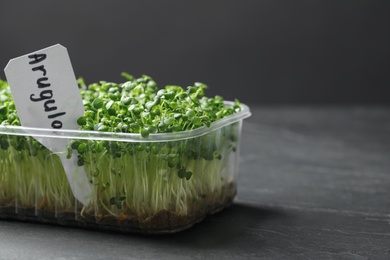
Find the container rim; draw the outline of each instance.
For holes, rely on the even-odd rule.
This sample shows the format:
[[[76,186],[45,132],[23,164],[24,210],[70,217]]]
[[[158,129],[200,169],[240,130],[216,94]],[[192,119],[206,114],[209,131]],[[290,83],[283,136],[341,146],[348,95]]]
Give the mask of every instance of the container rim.
[[[56,130],[44,128],[39,128],[16,126],[12,126],[0,125],[0,134],[11,135],[26,136],[51,138],[72,139],[97,140],[108,141],[135,142],[160,142],[175,141],[199,137],[200,136],[205,135],[213,131],[251,116],[250,110],[248,106],[242,103],[241,104],[241,110],[238,112],[211,123],[210,127],[203,126],[192,130],[178,132],[150,134],[146,139],[137,133],[128,133],[106,132],[79,130],[64,130],[66,129]],[[234,105],[234,101],[224,101],[225,105],[230,106]]]

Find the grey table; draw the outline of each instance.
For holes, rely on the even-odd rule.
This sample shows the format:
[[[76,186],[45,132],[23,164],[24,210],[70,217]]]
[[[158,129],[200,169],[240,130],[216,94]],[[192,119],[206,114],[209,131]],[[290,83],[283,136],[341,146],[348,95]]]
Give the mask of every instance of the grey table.
[[[260,258],[271,259],[390,259],[390,108],[355,107],[344,108],[330,107],[326,108],[304,107],[252,107],[253,116],[245,120],[242,139],[238,188],[238,194],[232,206],[185,231],[173,235],[149,236],[98,231],[13,221],[0,221],[0,259],[193,259],[256,259]]]

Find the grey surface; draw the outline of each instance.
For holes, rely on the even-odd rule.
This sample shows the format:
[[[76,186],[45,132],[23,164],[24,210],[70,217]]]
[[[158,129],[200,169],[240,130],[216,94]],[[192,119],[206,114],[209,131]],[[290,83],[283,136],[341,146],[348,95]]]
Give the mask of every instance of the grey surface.
[[[84,77],[89,84],[100,80],[121,82],[120,72],[126,71],[137,76],[148,74],[163,86],[168,83],[186,86],[198,81],[204,82],[210,86],[210,95],[222,94],[229,100],[236,98],[251,104],[320,104],[359,104],[363,103],[380,104],[390,103],[389,73],[390,63],[390,0],[384,0],[311,0],[202,0],[192,1],[170,0],[159,1],[127,0],[70,0],[64,1],[42,0],[27,1],[17,0],[0,0],[0,78],[4,78],[2,70],[10,59],[59,43],[68,48],[76,76]]]
[[[251,107],[253,116],[245,120],[242,139],[239,177],[238,196],[231,207],[178,234],[155,236],[147,236],[98,231],[13,221],[0,221],[0,259],[223,259],[390,259],[390,108],[282,107]]]

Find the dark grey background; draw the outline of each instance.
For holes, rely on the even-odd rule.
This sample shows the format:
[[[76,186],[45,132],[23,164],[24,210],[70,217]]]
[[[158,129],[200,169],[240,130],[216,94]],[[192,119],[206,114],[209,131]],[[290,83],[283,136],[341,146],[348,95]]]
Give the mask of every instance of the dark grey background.
[[[161,87],[166,84],[189,85],[196,81],[201,81],[209,85],[208,95],[218,94],[229,100],[236,98],[248,104],[390,104],[389,78],[390,62],[390,1],[323,1],[257,0],[233,1],[229,0],[193,1],[166,0],[162,1],[51,1],[29,1],[1,0],[0,5],[0,65],[4,68],[9,59],[59,43],[68,48],[76,76],[83,76],[88,84],[99,80],[114,81],[123,81],[120,72],[125,71],[136,76],[147,74],[153,77]],[[3,71],[0,77],[5,78]]]

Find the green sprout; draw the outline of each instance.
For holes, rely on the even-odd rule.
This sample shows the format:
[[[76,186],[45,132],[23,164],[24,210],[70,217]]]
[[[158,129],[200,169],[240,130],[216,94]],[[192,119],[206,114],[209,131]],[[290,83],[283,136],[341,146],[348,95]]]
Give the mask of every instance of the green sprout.
[[[58,218],[71,216],[79,222],[86,223],[99,223],[126,228],[148,232],[171,231],[182,229],[194,223],[206,214],[219,210],[232,202],[236,192],[235,174],[238,157],[237,149],[240,131],[240,122],[231,123],[202,135],[196,137],[160,142],[150,140],[151,135],[189,131],[202,127],[209,128],[212,123],[241,111],[241,103],[236,99],[232,105],[227,105],[221,96],[205,97],[206,84],[198,82],[186,88],[174,85],[168,85],[160,89],[152,78],[146,75],[137,78],[123,71],[125,82],[117,83],[102,81],[87,85],[82,77],[77,80],[85,110],[84,115],[76,120],[82,130],[114,133],[129,133],[143,136],[140,142],[79,139],[69,140],[69,145],[64,153],[70,158],[77,155],[77,164],[86,170],[93,192],[90,205],[84,206],[75,201],[59,157],[51,152],[32,137],[0,134],[0,213],[5,209],[32,209],[35,216],[52,214]],[[3,126],[21,126],[7,81],[0,81],[0,121]]]

